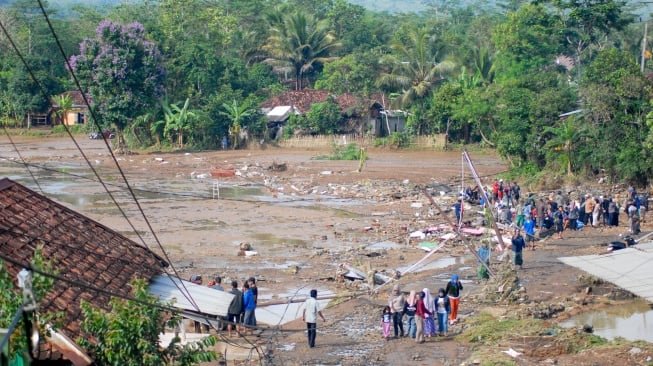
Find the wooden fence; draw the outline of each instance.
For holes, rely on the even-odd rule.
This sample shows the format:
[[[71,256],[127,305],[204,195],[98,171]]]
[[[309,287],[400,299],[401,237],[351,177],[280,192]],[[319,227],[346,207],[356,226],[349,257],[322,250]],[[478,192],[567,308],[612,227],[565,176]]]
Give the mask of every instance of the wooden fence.
[[[347,135],[320,135],[295,137],[283,140],[278,142],[278,146],[286,148],[293,148],[318,149],[327,148],[335,145],[343,145],[355,143],[361,146],[374,147],[377,140],[383,140],[373,136],[365,135],[349,134]],[[419,136],[411,138],[410,148],[423,149],[443,149],[445,146],[445,134],[435,134],[437,135]]]

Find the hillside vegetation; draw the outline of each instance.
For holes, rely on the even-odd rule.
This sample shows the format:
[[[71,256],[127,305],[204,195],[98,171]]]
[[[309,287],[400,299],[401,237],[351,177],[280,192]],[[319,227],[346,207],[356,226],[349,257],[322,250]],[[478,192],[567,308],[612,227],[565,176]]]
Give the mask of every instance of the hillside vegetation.
[[[546,1],[540,2],[504,1],[497,6],[428,1],[419,16],[376,12],[343,0],[233,0],[228,2],[196,0],[164,0],[153,2],[124,2],[114,8],[76,7],[71,16],[53,16],[55,27],[74,70],[94,103],[96,122],[116,130],[121,145],[190,148],[244,147],[249,141],[301,134],[368,132],[364,117],[375,97],[387,108],[408,111],[406,129],[392,133],[393,141],[408,141],[416,135],[446,133],[451,144],[479,143],[496,149],[518,173],[530,176],[597,175],[646,183],[653,172],[653,115],[650,61],[641,69],[642,25],[630,6],[615,0]],[[0,9],[1,16],[49,96],[73,89],[70,74],[34,1],[19,0]],[[0,117],[6,124],[23,124],[29,113],[49,111],[52,100],[44,98],[6,39],[0,36]],[[271,130],[258,110],[264,100],[294,89],[306,101],[308,89],[322,89],[322,97],[289,120],[282,135]],[[59,15],[67,11],[54,1],[48,10]],[[650,59],[650,41],[646,46],[645,60]],[[396,6],[415,2],[393,2]]]

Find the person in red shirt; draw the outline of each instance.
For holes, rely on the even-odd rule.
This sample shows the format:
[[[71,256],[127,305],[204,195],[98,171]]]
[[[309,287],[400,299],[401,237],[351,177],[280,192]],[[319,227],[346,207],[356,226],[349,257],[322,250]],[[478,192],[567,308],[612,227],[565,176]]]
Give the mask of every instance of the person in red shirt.
[[[431,315],[431,313],[426,307],[423,300],[424,296],[423,291],[417,294],[416,310],[415,314],[416,330],[416,342],[420,343],[424,343],[424,320],[427,314]]]

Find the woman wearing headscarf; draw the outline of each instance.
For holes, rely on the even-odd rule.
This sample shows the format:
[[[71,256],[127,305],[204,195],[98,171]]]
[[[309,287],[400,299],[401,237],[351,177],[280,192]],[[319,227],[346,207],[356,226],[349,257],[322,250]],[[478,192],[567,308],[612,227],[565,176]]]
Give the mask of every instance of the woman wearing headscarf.
[[[457,316],[460,299],[460,292],[463,288],[462,284],[459,280],[459,276],[457,274],[453,274],[451,280],[447,283],[446,288],[445,294],[448,295],[449,301],[451,305],[450,314],[450,323],[453,325],[457,320]]]
[[[436,331],[434,318],[435,314],[435,306],[434,299],[430,292],[428,288],[423,289],[424,295],[424,304],[428,312],[428,313],[424,320],[424,336],[428,338],[435,334]]]
[[[416,338],[416,323],[415,318],[417,302],[417,296],[416,291],[412,290],[404,304],[404,308],[403,313],[407,318],[407,334],[412,338]]]
[[[393,288],[388,304],[390,306],[394,329],[394,334],[395,338],[404,337],[403,317],[403,313],[405,302],[405,297],[401,292],[400,288],[397,283]]]

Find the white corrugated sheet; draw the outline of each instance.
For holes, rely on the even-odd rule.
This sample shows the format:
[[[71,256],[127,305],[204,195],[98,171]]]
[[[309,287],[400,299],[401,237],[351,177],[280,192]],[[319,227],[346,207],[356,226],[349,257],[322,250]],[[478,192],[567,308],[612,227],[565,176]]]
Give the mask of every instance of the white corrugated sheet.
[[[592,255],[573,257],[563,257],[558,259],[564,263],[582,270],[594,276],[614,284],[630,292],[645,299],[649,302],[653,303],[653,242],[649,242],[603,255]]]
[[[199,308],[199,313],[217,316],[226,316],[227,314],[229,305],[234,296],[231,293],[217,290],[175,278],[175,281],[182,290],[184,290],[183,284],[190,294],[191,297]],[[185,310],[197,312],[195,307],[175,285],[172,279],[175,277],[165,275],[161,275],[153,278],[149,285],[148,290],[150,294],[164,302],[174,301],[173,306]]]
[[[266,116],[269,122],[281,122],[286,120],[290,115],[293,111],[293,106],[277,106],[273,108],[273,109],[266,113]]]

